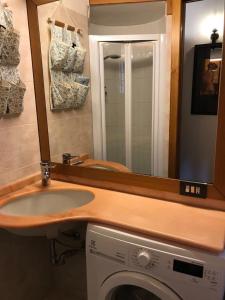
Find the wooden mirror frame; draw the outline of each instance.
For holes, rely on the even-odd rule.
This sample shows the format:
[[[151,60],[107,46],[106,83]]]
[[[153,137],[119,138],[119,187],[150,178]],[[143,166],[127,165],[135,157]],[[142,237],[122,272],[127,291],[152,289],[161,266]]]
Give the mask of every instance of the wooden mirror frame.
[[[65,165],[58,163],[53,163],[57,166],[52,170],[51,178],[56,180],[65,181],[123,192],[139,195],[201,207],[223,210],[225,210],[225,66],[225,51],[223,51],[223,60],[221,78],[219,102],[218,119],[217,146],[216,151],[214,183],[208,185],[208,198],[202,199],[180,195],[180,181],[176,179],[153,177],[128,173],[122,173],[82,167]],[[184,5],[187,0],[167,0],[167,14],[172,16],[172,51],[171,74],[170,127],[170,143],[169,165],[176,167],[170,169],[169,175],[175,178],[177,165],[177,147],[179,139],[179,130],[178,126],[179,112],[181,61],[181,49]],[[26,0],[27,6],[32,58],[34,82],[40,145],[41,160],[50,160],[50,152],[47,117],[44,87],[43,70],[41,52],[41,47],[37,6],[56,1],[54,0]],[[90,4],[134,3],[160,1],[162,0],[90,0]]]

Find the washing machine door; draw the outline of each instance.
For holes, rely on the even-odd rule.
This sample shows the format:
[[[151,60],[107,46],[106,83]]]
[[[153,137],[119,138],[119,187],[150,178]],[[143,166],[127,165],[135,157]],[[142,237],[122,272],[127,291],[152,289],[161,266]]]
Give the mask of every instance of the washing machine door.
[[[182,298],[178,295],[171,289],[159,281],[153,278],[139,273],[129,272],[119,272],[107,278],[104,282],[101,287],[99,300],[182,300]]]

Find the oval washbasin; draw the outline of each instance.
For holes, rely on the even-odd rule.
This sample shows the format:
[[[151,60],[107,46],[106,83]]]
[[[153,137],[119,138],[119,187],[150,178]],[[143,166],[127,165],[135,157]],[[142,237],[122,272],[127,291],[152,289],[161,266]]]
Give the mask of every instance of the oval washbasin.
[[[36,193],[23,196],[19,197],[8,203],[0,207],[0,214],[8,215],[13,216],[39,216],[62,213],[67,211],[73,208],[77,208],[87,204],[94,199],[94,194],[88,191],[82,190],[57,190],[53,191],[49,191]]]

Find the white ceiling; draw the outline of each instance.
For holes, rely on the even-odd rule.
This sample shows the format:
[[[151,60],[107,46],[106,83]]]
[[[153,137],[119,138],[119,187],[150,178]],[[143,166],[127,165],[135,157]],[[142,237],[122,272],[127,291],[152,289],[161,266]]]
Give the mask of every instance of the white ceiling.
[[[108,5],[92,6],[90,13],[90,22],[94,24],[108,26],[127,26],[144,24],[153,22],[162,18],[165,16],[166,4],[165,0],[159,2],[155,2],[132,4],[126,4]]]

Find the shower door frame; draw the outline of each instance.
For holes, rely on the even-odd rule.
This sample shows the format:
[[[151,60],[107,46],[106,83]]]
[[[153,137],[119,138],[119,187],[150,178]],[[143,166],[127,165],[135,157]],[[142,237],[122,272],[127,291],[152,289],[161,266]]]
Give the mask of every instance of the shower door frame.
[[[94,154],[95,159],[102,159],[106,160],[106,139],[105,104],[105,93],[103,47],[103,42],[124,42],[128,45],[132,42],[154,42],[154,51],[156,55],[153,59],[153,92],[152,105],[153,109],[152,118],[152,133],[151,170],[152,176],[168,177],[168,155],[169,142],[162,142],[161,136],[165,135],[165,128],[168,129],[167,136],[169,141],[169,117],[159,121],[161,112],[165,114],[165,101],[167,101],[169,116],[169,93],[166,93],[170,86],[170,80],[168,80],[170,75],[169,68],[169,64],[166,60],[167,54],[166,46],[167,40],[165,34],[143,34],[141,35],[110,35],[104,36],[90,35],[90,55],[91,67],[92,89],[93,130]],[[131,112],[131,72],[131,47],[125,47],[125,122],[130,122]],[[132,156],[131,151],[127,151],[127,149],[131,144],[131,132],[125,123],[126,145],[126,163],[127,167],[131,169],[132,165],[131,161]]]

